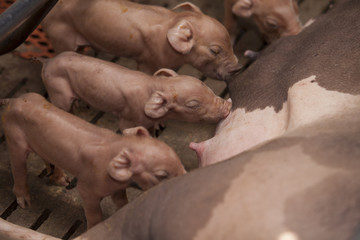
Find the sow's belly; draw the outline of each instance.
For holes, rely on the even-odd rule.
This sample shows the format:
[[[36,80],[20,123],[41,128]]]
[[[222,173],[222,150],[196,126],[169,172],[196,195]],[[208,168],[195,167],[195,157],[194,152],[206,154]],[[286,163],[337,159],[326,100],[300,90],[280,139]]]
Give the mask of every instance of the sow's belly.
[[[201,167],[225,160],[263,142],[275,138],[304,125],[330,118],[340,118],[345,113],[355,111],[360,107],[360,96],[334,91],[328,90],[318,85],[315,74],[301,80],[288,89],[288,98],[280,111],[275,111],[273,107],[267,107],[263,109],[258,109],[249,112],[244,108],[237,108],[232,110],[228,117],[219,123],[214,137],[203,142],[190,144],[190,148],[196,151],[199,161],[200,168]]]

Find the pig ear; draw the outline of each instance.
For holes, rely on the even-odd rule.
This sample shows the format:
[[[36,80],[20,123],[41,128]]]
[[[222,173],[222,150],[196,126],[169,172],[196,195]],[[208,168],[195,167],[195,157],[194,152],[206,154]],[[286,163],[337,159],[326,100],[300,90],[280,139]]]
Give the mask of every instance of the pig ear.
[[[169,109],[168,105],[168,99],[163,92],[157,91],[156,92],[155,91],[147,102],[146,102],[144,110],[146,115],[149,117],[154,118],[159,118],[163,117],[167,113]]]
[[[108,174],[114,179],[121,182],[125,182],[127,181],[131,178],[132,174],[132,173],[129,168],[130,168],[131,164],[130,158],[130,154],[128,150],[124,149],[114,158],[110,161],[107,170],[108,170]]]
[[[194,11],[192,12],[202,13],[201,9],[193,4],[189,2],[186,2],[179,4],[172,9],[172,10],[181,9],[188,11]]]
[[[163,68],[159,70],[154,73],[154,76],[158,76],[173,77],[174,77],[179,75],[174,71],[170,69],[164,68]]]
[[[191,23],[185,20],[182,20],[173,27],[168,30],[167,34],[167,38],[171,46],[178,52],[185,55],[189,53],[193,47],[194,45],[193,32]]]
[[[149,134],[148,130],[143,127],[139,126],[139,127],[130,128],[126,129],[123,130],[123,135],[126,136],[138,136],[147,137],[151,137],[150,132]]]
[[[236,15],[247,18],[251,16],[253,13],[253,1],[251,0],[239,0],[233,5],[232,10],[232,12]]]

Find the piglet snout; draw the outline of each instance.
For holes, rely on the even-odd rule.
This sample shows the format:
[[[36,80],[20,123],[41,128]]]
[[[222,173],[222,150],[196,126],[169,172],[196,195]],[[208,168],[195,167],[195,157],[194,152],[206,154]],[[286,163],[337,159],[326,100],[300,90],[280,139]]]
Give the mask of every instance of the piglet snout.
[[[228,100],[225,100],[221,99],[223,105],[221,109],[220,116],[221,119],[226,118],[229,114],[231,110],[232,105],[232,101],[230,97]]]
[[[219,79],[226,81],[230,80],[230,78],[231,78],[235,75],[239,73],[240,73],[243,68],[243,66],[241,64],[237,63],[233,65],[232,66],[227,68],[227,71],[223,74],[218,75],[221,77]]]
[[[229,70],[229,74],[232,75],[233,75],[239,72],[243,67],[241,64],[238,64],[236,65]]]

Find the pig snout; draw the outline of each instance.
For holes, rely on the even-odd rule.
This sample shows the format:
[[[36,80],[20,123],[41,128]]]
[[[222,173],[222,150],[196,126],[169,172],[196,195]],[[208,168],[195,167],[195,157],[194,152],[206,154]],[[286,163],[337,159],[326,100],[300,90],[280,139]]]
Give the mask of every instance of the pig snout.
[[[218,79],[222,80],[227,81],[232,77],[241,71],[243,67],[241,64],[237,63],[236,64],[232,64],[226,67],[225,66],[223,71],[219,71],[217,74]]]
[[[225,100],[219,97],[216,97],[214,101],[214,106],[213,110],[208,113],[206,117],[205,115],[205,120],[209,121],[210,122],[217,122],[227,117],[231,111],[232,103],[231,99]]]
[[[220,102],[221,108],[220,106],[220,111],[219,116],[220,114],[220,119],[222,119],[226,118],[229,114],[231,110],[232,105],[232,101],[230,97],[228,100],[224,100],[220,98]]]
[[[280,34],[280,37],[282,37],[296,35],[302,31],[303,27],[300,21],[297,21],[294,23],[286,29]]]
[[[243,66],[240,64],[236,64],[236,65],[230,68],[229,71],[229,75],[231,76],[238,73],[242,70]]]

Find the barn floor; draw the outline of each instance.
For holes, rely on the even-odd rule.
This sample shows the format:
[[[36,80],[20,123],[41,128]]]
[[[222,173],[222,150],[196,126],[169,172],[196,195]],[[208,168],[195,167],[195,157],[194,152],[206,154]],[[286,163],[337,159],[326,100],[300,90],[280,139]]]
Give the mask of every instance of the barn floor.
[[[12,190],[13,181],[11,175],[9,158],[1,124],[0,125],[0,210],[1,217],[13,223],[64,239],[72,239],[86,230],[86,222],[78,194],[75,189],[76,179],[67,187],[54,186],[48,179],[44,164],[39,157],[31,153],[28,160],[28,179],[32,203],[31,208],[23,209],[17,206]],[[20,55],[29,57],[28,52],[32,45],[24,44],[11,53],[0,56],[0,98],[16,97],[26,92],[36,92],[46,96],[46,92],[42,84],[40,75],[41,69],[41,64],[19,56]],[[203,123],[193,124],[176,121],[170,121],[165,123],[166,127],[160,134],[159,138],[174,148],[182,160],[185,167],[189,171],[197,167],[197,161],[196,154],[187,147],[191,141],[198,142],[209,138],[213,136],[216,125]],[[245,30],[241,35],[235,47],[235,51],[242,64],[246,65],[247,61],[242,55],[245,49],[258,50],[264,46],[256,30],[252,29],[248,22],[244,24]],[[76,107],[74,112],[78,116],[99,126],[117,131],[117,125],[116,120],[112,115],[103,113],[87,107]],[[318,16],[327,9],[330,0],[301,0],[300,5],[301,20],[304,24],[308,19]],[[190,66],[184,66],[178,72],[200,78],[220,96],[227,97],[226,87],[224,82],[203,77],[201,73]],[[222,21],[223,17],[223,0],[206,1],[202,0],[193,0],[192,2],[201,8],[203,12]],[[115,62],[134,69],[136,65],[134,61],[100,53],[97,57]],[[179,3],[184,2],[177,0],[148,0],[146,4],[160,5],[171,8]],[[101,203],[106,217],[116,211],[110,200],[107,198]],[[130,201],[138,196],[142,192],[129,188],[127,192]],[[2,2],[9,2],[0,0],[0,7]],[[90,56],[94,54],[89,52]],[[0,107],[0,115],[2,110]]]

